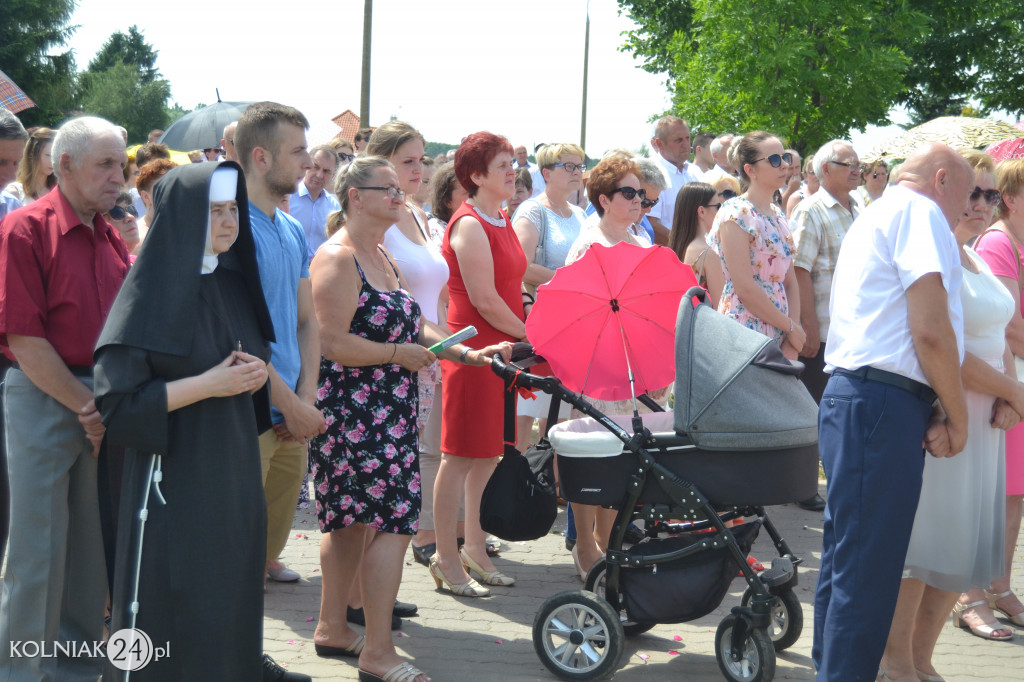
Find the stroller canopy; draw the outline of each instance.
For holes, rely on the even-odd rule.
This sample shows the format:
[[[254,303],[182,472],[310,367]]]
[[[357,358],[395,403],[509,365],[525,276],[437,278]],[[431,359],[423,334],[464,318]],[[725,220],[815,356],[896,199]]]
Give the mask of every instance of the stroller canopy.
[[[817,405],[797,376],[802,370],[802,365],[792,363],[784,357],[775,341],[717,312],[705,302],[706,292],[692,288],[681,300],[676,329],[676,382],[673,424],[677,433],[687,435],[700,448],[710,450],[776,450],[812,445],[817,442]],[[698,306],[692,302],[695,295],[703,301]]]

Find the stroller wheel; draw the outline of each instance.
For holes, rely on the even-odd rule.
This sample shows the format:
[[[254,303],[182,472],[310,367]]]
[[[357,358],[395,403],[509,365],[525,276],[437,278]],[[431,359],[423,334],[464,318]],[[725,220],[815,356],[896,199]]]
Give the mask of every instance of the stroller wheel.
[[[776,661],[771,641],[766,632],[761,629],[747,629],[745,637],[739,647],[733,648],[733,630],[737,625],[739,619],[734,615],[728,615],[719,625],[715,639],[715,649],[719,667],[727,679],[733,682],[770,682],[774,676]]]
[[[767,630],[776,652],[782,651],[793,645],[800,637],[803,626],[803,616],[802,607],[799,600],[791,589],[786,589],[775,596],[771,610],[772,625]],[[748,606],[753,594],[752,588],[748,588],[743,595],[741,602],[741,606]]]
[[[605,580],[607,563],[605,559],[601,559],[592,566],[585,580],[585,589],[591,591],[607,601],[605,586]],[[621,605],[617,605],[623,630],[626,636],[636,636],[648,631],[654,627],[655,623],[642,623],[630,621],[627,617],[624,609]]]
[[[591,592],[574,590],[557,594],[545,601],[534,620],[533,639],[535,650],[544,665],[553,673],[563,679],[584,680],[595,679],[606,675],[616,668],[624,648],[624,636],[617,612],[604,600]]]

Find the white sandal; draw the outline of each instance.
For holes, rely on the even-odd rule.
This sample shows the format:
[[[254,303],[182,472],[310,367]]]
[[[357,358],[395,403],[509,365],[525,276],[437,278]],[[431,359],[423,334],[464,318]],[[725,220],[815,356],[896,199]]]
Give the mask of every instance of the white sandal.
[[[976,636],[985,639],[995,641],[1008,641],[1013,639],[1013,633],[1004,627],[998,627],[998,622],[993,624],[989,623],[984,623],[979,626],[971,626],[966,621],[963,614],[967,611],[974,609],[979,606],[987,606],[987,601],[976,601],[968,604],[957,603],[954,608],[953,615],[953,625],[968,630]],[[1003,631],[1007,633],[1005,636],[997,635],[998,631]]]
[[[992,593],[986,590],[985,593],[988,605],[991,610],[1001,612],[1005,617],[1005,619],[1018,626],[1024,627],[1024,611],[1014,614],[1010,614],[1007,610],[996,605],[997,601],[1010,596],[1015,596],[1013,590],[1008,590],[1004,592],[997,594]]]

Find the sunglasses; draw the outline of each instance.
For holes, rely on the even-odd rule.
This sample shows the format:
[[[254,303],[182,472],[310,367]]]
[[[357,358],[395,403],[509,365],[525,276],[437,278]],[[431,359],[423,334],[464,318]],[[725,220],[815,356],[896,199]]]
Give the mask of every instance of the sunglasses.
[[[705,207],[712,208],[719,210],[722,205],[721,201],[720,203],[716,203],[706,204],[702,205]]]
[[[831,161],[827,162],[830,163],[850,168],[858,164],[854,162]]]
[[[345,162],[351,162],[355,158],[354,154],[348,154],[340,152],[339,151],[338,156],[340,161]]]
[[[552,165],[551,168],[564,167],[566,171],[570,173],[570,174],[574,173],[578,170],[581,172],[585,172],[587,168],[586,164],[578,164],[569,162],[565,162]]]
[[[728,200],[734,198],[738,196],[736,192],[730,189],[724,189],[717,193],[720,194],[724,200]]]
[[[644,209],[648,209],[653,207],[658,204],[660,198],[651,200],[647,199],[641,199],[641,207]]]
[[[647,199],[645,190],[626,186],[624,187],[620,187],[613,190],[608,193],[610,197],[616,193],[621,193],[624,198],[628,201],[632,201],[635,197],[639,196],[641,200]]]
[[[119,205],[116,205],[108,211],[108,215],[113,219],[119,221],[125,220],[127,215],[130,215],[137,218],[138,216],[138,210],[133,206],[123,207]]]
[[[970,196],[970,202],[973,203],[984,197],[985,201],[991,206],[995,206],[998,205],[1001,199],[1001,195],[999,191],[995,189],[983,190],[976,186]]]
[[[385,191],[390,199],[403,198],[407,193],[403,190],[394,186],[363,186],[361,187],[355,187],[355,189],[362,190],[374,190]]]
[[[757,159],[753,163],[757,163],[766,159],[773,168],[779,168],[784,161],[788,165],[792,164],[793,158],[792,154],[788,152],[781,154],[773,154]]]

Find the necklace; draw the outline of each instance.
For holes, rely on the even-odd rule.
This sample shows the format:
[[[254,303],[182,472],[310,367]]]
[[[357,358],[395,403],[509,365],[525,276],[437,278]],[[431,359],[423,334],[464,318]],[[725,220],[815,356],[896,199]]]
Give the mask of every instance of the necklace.
[[[483,212],[476,204],[470,204],[477,215],[486,222],[491,225],[497,227],[503,227],[506,225],[506,221],[503,215],[497,218],[492,217]]]

